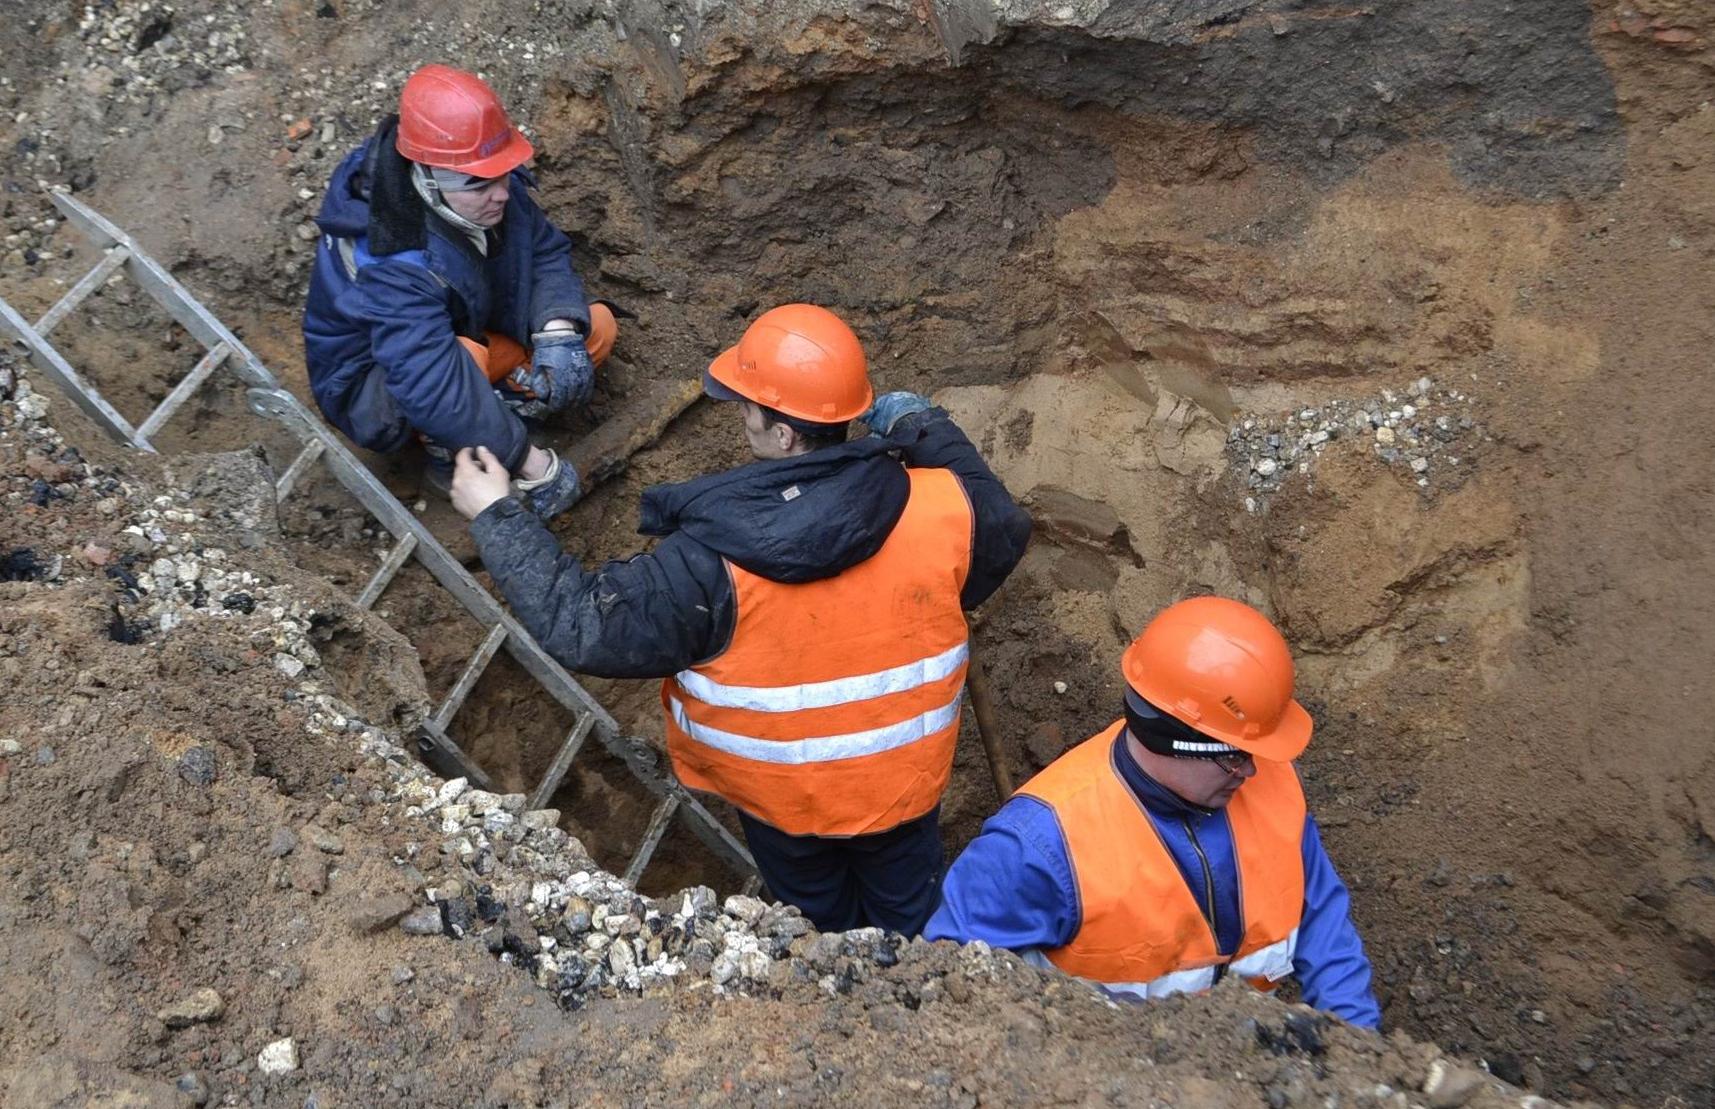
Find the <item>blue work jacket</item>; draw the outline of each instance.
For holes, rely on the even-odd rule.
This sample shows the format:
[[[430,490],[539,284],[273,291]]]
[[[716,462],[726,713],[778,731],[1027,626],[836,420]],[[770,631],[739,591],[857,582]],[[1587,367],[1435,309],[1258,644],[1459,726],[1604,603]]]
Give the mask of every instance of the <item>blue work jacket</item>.
[[[530,196],[533,177],[517,168],[502,223],[488,233],[486,257],[463,232],[430,213],[409,183],[409,164],[395,152],[390,120],[369,141],[346,156],[334,172],[316,222],[321,231],[303,321],[307,370],[314,399],[328,420],[360,446],[381,451],[400,450],[417,431],[445,448],[488,445],[509,469],[516,469],[528,447],[525,425],[501,400],[458,339],[499,332],[523,344],[550,319],[567,318],[589,327],[585,287],[571,266],[569,238],[552,224]]]
[[[925,939],[981,940],[993,946],[1027,953],[1064,946],[1078,933],[1082,922],[1078,889],[1065,840],[1053,809],[1036,797],[1014,796],[988,822],[948,870],[943,884],[942,902],[924,930]],[[1371,968],[1350,916],[1350,897],[1322,846],[1315,820],[1307,815],[1302,844],[1306,897],[1292,966],[1306,1003],[1364,1027],[1379,1028],[1380,1010],[1371,988]],[[1147,776],[1123,748],[1126,733],[1120,732],[1115,762],[1193,891],[1202,890],[1204,870],[1197,848],[1207,860],[1214,891],[1214,933],[1221,953],[1236,953],[1243,933],[1237,860],[1227,814],[1192,806]]]

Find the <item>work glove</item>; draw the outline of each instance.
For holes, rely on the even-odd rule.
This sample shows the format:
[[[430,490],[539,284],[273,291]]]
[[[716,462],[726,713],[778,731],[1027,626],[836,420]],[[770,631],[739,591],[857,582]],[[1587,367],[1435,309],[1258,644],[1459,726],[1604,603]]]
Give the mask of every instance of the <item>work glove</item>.
[[[569,508],[581,497],[581,484],[575,469],[570,463],[562,461],[554,451],[548,450],[551,462],[541,477],[529,480],[521,479],[513,480],[513,490],[544,523]]]
[[[533,333],[531,337],[532,359],[530,364],[513,372],[513,382],[534,395],[535,401],[523,415],[536,415],[563,410],[569,406],[586,403],[593,392],[595,369],[582,336],[573,329]]]
[[[928,410],[932,405],[928,399],[915,393],[904,391],[896,391],[884,394],[877,398],[870,409],[858,417],[870,427],[872,434],[884,437],[890,434],[899,420],[907,415]]]

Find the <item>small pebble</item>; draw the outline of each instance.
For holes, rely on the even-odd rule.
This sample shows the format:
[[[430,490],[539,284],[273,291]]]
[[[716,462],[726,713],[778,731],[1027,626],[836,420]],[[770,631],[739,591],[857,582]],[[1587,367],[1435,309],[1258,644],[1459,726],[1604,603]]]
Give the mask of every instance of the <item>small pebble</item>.
[[[299,1058],[298,1049],[294,1039],[288,1037],[269,1043],[258,1056],[257,1064],[262,1073],[270,1075],[286,1074],[297,1070],[299,1066]]]

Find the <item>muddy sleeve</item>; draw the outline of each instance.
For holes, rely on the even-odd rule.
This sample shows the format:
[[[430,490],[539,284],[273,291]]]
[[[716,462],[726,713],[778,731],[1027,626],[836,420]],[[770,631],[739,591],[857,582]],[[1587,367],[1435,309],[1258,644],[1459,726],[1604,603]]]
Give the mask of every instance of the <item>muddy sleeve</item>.
[[[1064,946],[1076,933],[1080,923],[1077,890],[1063,836],[1052,810],[1032,797],[1014,797],[994,815],[950,867],[943,881],[942,900],[923,932],[925,940],[983,941],[993,946],[1017,951]]]
[[[964,608],[972,610],[994,593],[1022,558],[1031,534],[1031,518],[1016,502],[970,441],[943,409],[935,408],[902,417],[889,438],[899,443],[908,466],[949,469],[957,474],[972,504],[974,527],[971,568],[960,599]]]
[[[1372,989],[1371,967],[1351,916],[1349,894],[1322,845],[1314,818],[1307,817],[1302,846],[1305,874],[1305,904],[1294,961],[1294,972],[1300,983],[1304,1002],[1361,1027],[1379,1029],[1381,1013]]]
[[[495,394],[489,382],[457,340],[445,288],[428,269],[408,263],[382,263],[361,268],[355,285],[361,292],[361,307],[370,329],[372,353],[385,374],[385,386],[412,427],[451,452],[465,447],[488,446],[509,470],[517,468],[529,446],[524,423]]]
[[[540,331],[550,319],[560,318],[573,320],[588,334],[589,316],[584,285],[571,264],[569,238],[538,209],[532,208],[534,215],[532,260],[534,269],[530,310],[531,331]]]
[[[707,548],[678,534],[667,537],[656,551],[586,571],[577,558],[563,552],[553,534],[518,499],[509,497],[492,505],[471,522],[471,530],[484,563],[516,617],[549,654],[571,671],[611,678],[663,678],[719,653],[730,639],[735,611],[734,598],[724,562]]]

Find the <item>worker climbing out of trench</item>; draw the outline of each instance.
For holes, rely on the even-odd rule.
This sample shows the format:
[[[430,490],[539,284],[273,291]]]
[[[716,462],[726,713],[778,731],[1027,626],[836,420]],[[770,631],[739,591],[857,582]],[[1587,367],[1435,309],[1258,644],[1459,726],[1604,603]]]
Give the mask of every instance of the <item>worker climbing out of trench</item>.
[[[1312,718],[1293,698],[1294,666],[1285,640],[1264,615],[1238,601],[1206,596],[1178,602],[1158,614],[1122,656],[1125,693],[1122,718],[1062,756],[1009,799],[948,870],[940,904],[924,933],[928,939],[981,940],[1100,984],[1112,995],[1140,999],[1208,989],[1230,971],[1264,990],[1295,974],[1306,1002],[1365,1028],[1380,1026],[1369,963],[1350,915],[1349,896],[1323,848],[1293,764],[1312,736]]]
[[[587,571],[510,490],[507,467],[487,445],[459,452],[452,489],[453,506],[468,519],[483,561],[521,623],[569,670],[611,677],[661,677],[671,763],[684,785],[721,796],[736,807],[759,872],[775,896],[797,906],[825,932],[872,925],[915,936],[934,908],[942,866],[938,803],[949,780],[969,651],[964,613],[990,596],[1024,555],[1031,522],[946,412],[911,392],[874,396],[862,345],[848,325],[825,308],[796,303],[766,311],[706,369],[703,388],[711,397],[732,403],[756,461],[732,470],[645,491],[640,531],[664,538],[654,552]],[[848,439],[853,419],[867,423],[871,435]]]
[[[450,491],[453,453],[464,447],[485,446],[517,477],[517,492],[545,520],[567,509],[581,493],[579,478],[571,464],[529,440],[530,423],[589,401],[597,367],[616,343],[617,325],[612,305],[590,301],[570,261],[570,242],[529,196],[535,181],[523,164],[534,152],[491,88],[476,75],[438,64],[417,69],[402,89],[398,115],[385,118],[371,137],[341,161],[329,183],[317,223],[321,231],[303,322],[307,367],[314,398],[328,420],[363,448],[391,453],[418,442],[428,455],[424,483],[444,496]]]

